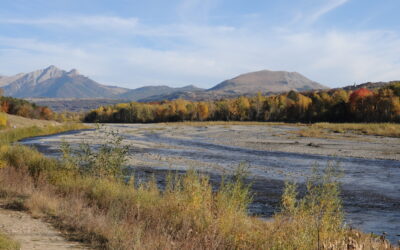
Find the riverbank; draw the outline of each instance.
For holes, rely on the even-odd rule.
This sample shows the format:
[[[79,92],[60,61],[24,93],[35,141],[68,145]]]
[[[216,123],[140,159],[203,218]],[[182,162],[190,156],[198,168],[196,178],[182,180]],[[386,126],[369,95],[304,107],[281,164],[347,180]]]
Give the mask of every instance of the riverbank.
[[[231,174],[239,163],[246,161],[249,165],[249,183],[253,184],[253,201],[250,205],[250,213],[260,216],[271,217],[279,209],[284,182],[290,180],[302,183],[305,177],[311,173],[312,166],[316,163],[323,167],[329,162],[340,161],[344,176],[341,180],[342,184],[342,194],[346,216],[346,223],[354,227],[379,234],[383,231],[387,232],[389,237],[395,242],[398,224],[392,218],[398,216],[400,203],[400,198],[395,195],[400,194],[398,182],[400,161],[391,160],[379,160],[368,158],[356,158],[294,153],[270,150],[255,149],[231,145],[235,143],[240,144],[251,138],[263,139],[263,134],[286,132],[287,136],[293,136],[292,132],[301,127],[276,124],[261,128],[262,126],[227,125],[189,126],[181,124],[107,124],[104,129],[118,131],[124,137],[123,144],[131,146],[127,164],[132,167],[132,172],[137,182],[145,182],[154,176],[158,186],[163,186],[169,171],[177,171],[183,174],[190,169],[195,169],[207,175],[214,186],[218,186],[223,175]],[[35,146],[42,152],[49,156],[60,157],[58,148],[63,140],[75,147],[83,141],[95,147],[102,145],[104,136],[100,131],[83,131],[78,133],[28,140],[21,143]],[[227,129],[231,134],[223,135]]]
[[[221,184],[218,190],[214,190],[207,176],[198,174],[192,171],[179,176],[170,176],[167,182],[167,192],[162,191],[154,180],[144,181],[133,179],[127,184],[109,177],[103,178],[78,174],[70,169],[70,165],[66,165],[53,159],[47,159],[33,149],[17,146],[2,146],[1,155],[5,168],[0,169],[0,177],[2,185],[2,193],[10,203],[25,209],[38,218],[50,218],[61,227],[70,229],[80,240],[84,240],[95,247],[126,249],[147,249],[162,246],[170,249],[193,248],[236,248],[247,249],[276,247],[281,248],[304,248],[313,245],[332,244],[336,246],[347,244],[348,239],[352,239],[351,245],[365,244],[371,246],[379,246],[386,243],[369,236],[343,228],[340,217],[340,203],[335,202],[336,190],[328,187],[334,183],[328,181],[325,194],[332,194],[328,196],[319,196],[318,207],[326,215],[324,225],[316,231],[313,224],[304,224],[302,220],[319,222],[314,210],[302,206],[306,201],[297,200],[289,191],[283,195],[282,200],[291,200],[282,211],[274,216],[274,220],[267,222],[247,214],[248,196],[248,188],[241,182],[225,180],[225,184]],[[96,131],[84,131],[70,135],[63,135],[63,137],[94,133]],[[331,201],[330,210],[321,206],[326,198]],[[33,141],[46,139],[34,137]],[[105,139],[97,133],[97,138],[103,138],[101,144]],[[54,139],[59,136],[49,136]]]

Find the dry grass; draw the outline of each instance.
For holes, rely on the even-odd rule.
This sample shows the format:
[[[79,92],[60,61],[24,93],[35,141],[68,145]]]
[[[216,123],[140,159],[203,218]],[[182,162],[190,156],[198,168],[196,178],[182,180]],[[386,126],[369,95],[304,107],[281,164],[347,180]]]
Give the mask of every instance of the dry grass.
[[[384,136],[389,137],[400,137],[400,124],[388,123],[317,123],[310,125],[304,125],[308,127],[297,131],[292,131],[292,133],[302,137],[326,138],[327,139],[335,139],[339,138],[339,134],[350,134],[357,135],[357,134],[368,135]],[[346,135],[347,139],[349,135]]]
[[[19,250],[20,248],[20,247],[19,243],[16,242],[7,236],[1,233],[0,234],[0,250]]]
[[[197,127],[202,126],[212,126],[219,125],[228,126],[233,125],[254,126],[259,126],[280,125],[286,125],[295,126],[300,124],[294,124],[278,122],[267,122],[247,121],[186,121],[184,122],[179,122],[163,123],[163,124],[171,126],[193,126]]]
[[[7,118],[8,126],[12,128],[20,128],[36,126],[38,127],[55,126],[60,125],[62,124],[55,121],[45,120],[33,119],[27,118],[20,116],[15,115],[7,114]]]
[[[82,175],[66,170],[56,161],[45,157],[36,151],[22,146],[6,146],[2,145],[0,152],[4,167],[0,169],[0,193],[12,203],[19,203],[37,217],[51,218],[59,226],[73,231],[75,236],[92,243],[96,247],[110,249],[302,249],[317,248],[317,244],[324,245],[344,246],[350,239],[351,232],[341,226],[340,216],[333,216],[340,207],[336,197],[337,189],[326,189],[321,193],[316,189],[310,190],[310,198],[326,197],[318,200],[308,198],[297,200],[294,189],[288,188],[283,197],[284,210],[276,215],[272,221],[266,222],[247,215],[247,205],[249,201],[248,188],[239,181],[225,181],[218,191],[214,191],[207,177],[191,171],[182,176],[169,175],[168,184],[164,191],[159,189],[155,181],[135,185],[135,179],[127,183],[111,178],[97,178]],[[351,236],[352,244],[375,245],[382,249],[386,243],[359,233],[360,237]],[[315,216],[315,211],[327,215],[322,220]],[[317,232],[315,224],[320,223]]]
[[[395,137],[400,137],[400,124],[390,123],[337,123],[339,124],[333,123],[317,123],[310,126],[318,129],[326,129],[332,132],[337,133],[344,133],[349,132],[361,134],[372,135],[382,136]]]
[[[296,134],[302,137],[308,137],[323,138],[327,138],[327,133],[321,129],[310,126],[310,127],[296,131],[292,131],[292,133]]]

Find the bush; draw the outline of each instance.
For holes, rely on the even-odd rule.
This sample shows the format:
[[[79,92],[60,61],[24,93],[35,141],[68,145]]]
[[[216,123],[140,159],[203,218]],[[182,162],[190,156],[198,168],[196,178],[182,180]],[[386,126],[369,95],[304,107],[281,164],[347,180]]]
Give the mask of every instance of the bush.
[[[287,249],[304,249],[310,246],[315,246],[316,249],[321,249],[322,245],[344,237],[345,228],[343,226],[343,214],[338,181],[339,173],[336,166],[330,162],[327,167],[322,171],[315,168],[313,175],[308,178],[306,193],[301,199],[297,198],[298,194],[296,185],[292,183],[286,183],[285,189],[282,198],[282,211],[275,216],[276,221],[274,223],[278,225],[283,224],[282,228],[276,233],[279,247]]]
[[[53,159],[47,158],[37,151],[38,150],[19,145],[9,147],[5,146],[0,152],[0,158],[3,162],[3,165],[12,166],[17,169],[26,169],[36,184],[43,173],[47,173],[56,170],[57,162]]]
[[[122,177],[122,172],[127,159],[127,155],[129,148],[121,144],[123,139],[116,131],[110,131],[103,127],[97,129],[97,132],[101,138],[104,138],[104,143],[99,146],[97,150],[93,150],[88,143],[80,143],[78,150],[73,150],[69,144],[65,142],[61,145],[61,150],[63,154],[63,158],[64,166],[68,169],[74,169],[82,174],[99,177],[111,177],[118,178]]]

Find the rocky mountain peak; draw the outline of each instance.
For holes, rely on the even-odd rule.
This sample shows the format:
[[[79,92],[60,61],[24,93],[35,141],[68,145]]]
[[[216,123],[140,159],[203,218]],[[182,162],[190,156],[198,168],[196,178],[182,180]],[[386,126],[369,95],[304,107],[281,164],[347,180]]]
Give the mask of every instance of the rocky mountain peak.
[[[37,84],[48,80],[54,78],[60,77],[66,72],[64,71],[59,69],[53,65],[51,65],[45,69],[37,70],[27,74],[25,78],[32,80],[33,82]]]

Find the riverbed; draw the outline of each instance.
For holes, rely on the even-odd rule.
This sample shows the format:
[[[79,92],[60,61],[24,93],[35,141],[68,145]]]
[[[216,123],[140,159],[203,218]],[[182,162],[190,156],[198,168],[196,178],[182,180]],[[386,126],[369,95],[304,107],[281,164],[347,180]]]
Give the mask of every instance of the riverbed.
[[[327,138],[317,138],[303,137],[296,133],[302,126],[269,124],[263,125],[200,125],[194,126],[182,124],[107,124],[100,130],[91,130],[79,131],[50,136],[27,139],[20,143],[34,146],[46,155],[58,157],[60,144],[65,141],[75,146],[84,141],[94,146],[104,143],[105,131],[117,131],[124,138],[123,143],[130,147],[128,164],[132,169],[132,173],[144,180],[154,174],[162,186],[166,172],[171,171],[183,172],[189,169],[195,169],[209,175],[213,183],[218,183],[222,176],[232,174],[239,164],[247,164],[249,173],[248,181],[252,183],[254,200],[249,209],[250,213],[267,218],[279,209],[279,203],[285,181],[294,181],[302,185],[315,166],[323,167],[329,164],[337,165],[344,176],[340,179],[344,207],[346,214],[346,223],[365,232],[372,232],[378,234],[387,233],[389,239],[395,242],[399,239],[400,227],[400,138],[394,138],[353,134],[333,134]]]

